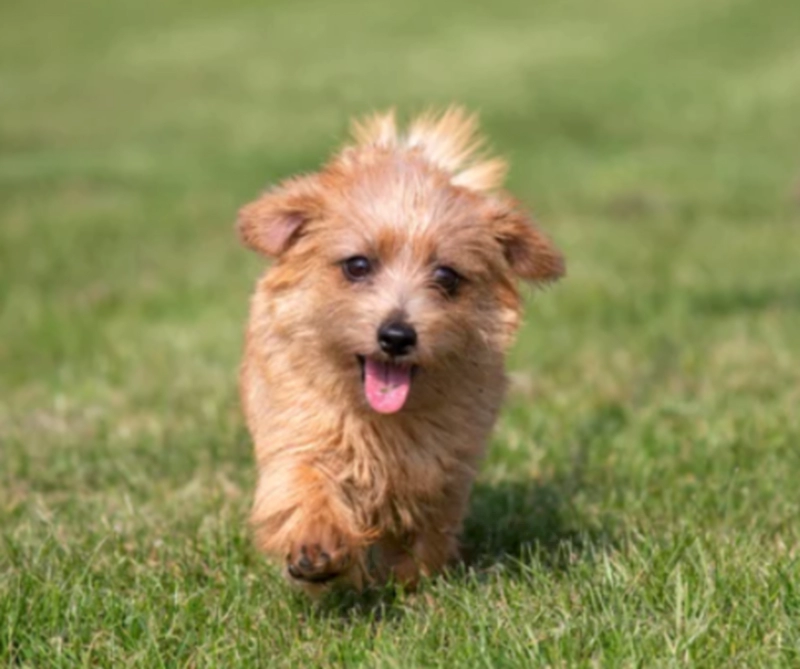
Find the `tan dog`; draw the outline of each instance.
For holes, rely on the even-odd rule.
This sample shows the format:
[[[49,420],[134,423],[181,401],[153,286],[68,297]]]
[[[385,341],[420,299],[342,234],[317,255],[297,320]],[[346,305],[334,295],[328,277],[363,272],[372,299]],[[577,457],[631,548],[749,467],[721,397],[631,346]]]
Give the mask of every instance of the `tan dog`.
[[[543,283],[555,280],[565,272],[561,255],[500,187],[506,170],[503,160],[481,158],[475,119],[454,108],[439,116],[417,118],[402,135],[390,113],[354,125],[354,145],[345,147],[320,172],[287,180],[241,210],[237,227],[246,246],[278,260],[259,281],[252,302],[241,375],[241,397],[254,443],[259,475],[251,519],[259,548],[285,561],[289,576],[312,592],[333,579],[357,587],[391,578],[412,587],[422,575],[433,575],[458,556],[458,538],[473,481],[505,392],[504,356],[520,320],[521,302],[515,286],[517,277]]]

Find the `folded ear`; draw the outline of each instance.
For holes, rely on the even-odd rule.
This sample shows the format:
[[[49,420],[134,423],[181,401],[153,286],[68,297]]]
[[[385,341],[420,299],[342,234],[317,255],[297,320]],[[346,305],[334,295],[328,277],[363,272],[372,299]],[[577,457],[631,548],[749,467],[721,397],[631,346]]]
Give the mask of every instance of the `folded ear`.
[[[320,186],[315,175],[291,179],[268,191],[259,198],[241,208],[238,214],[237,229],[241,240],[246,246],[267,256],[276,257],[288,249],[301,232],[302,227],[309,221],[321,215],[323,206]]]
[[[527,214],[512,206],[503,206],[493,211],[492,222],[496,239],[501,243],[506,258],[511,268],[520,278],[536,282],[552,282],[562,277],[566,272],[564,257],[544,233],[537,228]]]

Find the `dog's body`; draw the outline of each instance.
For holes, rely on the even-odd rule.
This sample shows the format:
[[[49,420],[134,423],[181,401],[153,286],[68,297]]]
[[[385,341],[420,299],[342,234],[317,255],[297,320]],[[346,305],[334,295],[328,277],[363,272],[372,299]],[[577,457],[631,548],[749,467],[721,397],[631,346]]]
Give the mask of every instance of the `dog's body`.
[[[247,422],[254,440],[259,476],[252,516],[257,543],[265,551],[286,560],[288,574],[312,591],[333,578],[359,588],[369,581],[392,578],[413,586],[421,575],[435,574],[458,555],[457,540],[475,473],[502,401],[504,386],[504,354],[518,325],[521,303],[515,287],[516,276],[542,282],[554,280],[563,273],[563,259],[507,195],[497,191],[505,169],[501,160],[477,161],[474,120],[453,109],[439,118],[419,118],[406,136],[398,135],[392,115],[380,116],[355,129],[357,145],[343,149],[321,172],[285,182],[240,211],[239,228],[246,245],[279,260],[260,280],[253,299],[241,375],[241,391]]]

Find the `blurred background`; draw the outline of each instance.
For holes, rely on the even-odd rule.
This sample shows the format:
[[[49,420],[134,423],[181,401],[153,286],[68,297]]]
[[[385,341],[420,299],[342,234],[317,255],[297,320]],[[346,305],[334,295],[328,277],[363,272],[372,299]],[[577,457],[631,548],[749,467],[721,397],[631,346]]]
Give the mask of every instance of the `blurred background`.
[[[351,116],[395,106],[402,116],[456,102],[478,112],[494,149],[511,160],[510,188],[525,201],[568,258],[568,279],[531,297],[525,326],[510,361],[512,391],[481,479],[467,541],[487,564],[532,542],[551,545],[576,535],[620,538],[636,530],[669,544],[677,531],[711,538],[762,565],[788,558],[798,544],[796,482],[800,469],[797,408],[800,401],[800,3],[787,0],[565,0],[469,2],[176,1],[10,0],[0,6],[0,534],[0,596],[34,640],[48,625],[72,627],[74,643],[89,634],[102,606],[90,593],[77,610],[55,602],[50,619],[30,602],[47,601],[49,582],[72,593],[88,555],[95,555],[124,614],[126,597],[152,592],[129,576],[147,569],[166,591],[206,570],[264,572],[242,526],[254,474],[236,396],[236,370],[249,291],[265,263],[239,246],[232,228],[237,208],[271,182],[318,166],[343,139]]]

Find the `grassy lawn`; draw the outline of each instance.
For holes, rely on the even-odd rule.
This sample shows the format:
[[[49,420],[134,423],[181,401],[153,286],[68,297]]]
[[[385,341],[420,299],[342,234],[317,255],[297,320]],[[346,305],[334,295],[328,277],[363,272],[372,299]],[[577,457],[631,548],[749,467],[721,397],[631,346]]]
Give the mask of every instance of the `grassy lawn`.
[[[564,0],[472,2],[340,2],[9,0],[0,9],[0,666],[44,667],[567,666],[800,666],[800,5],[787,0]],[[247,296],[263,262],[237,245],[232,226],[236,209],[270,180],[318,165],[341,138],[350,115],[394,105],[404,114],[455,100],[478,110],[496,149],[512,159],[511,187],[525,198],[568,257],[569,279],[530,298],[526,324],[509,364],[514,384],[476,490],[465,539],[470,566],[426,585],[420,594],[385,593],[315,606],[296,595],[250,545],[245,521],[255,474],[235,390]]]

